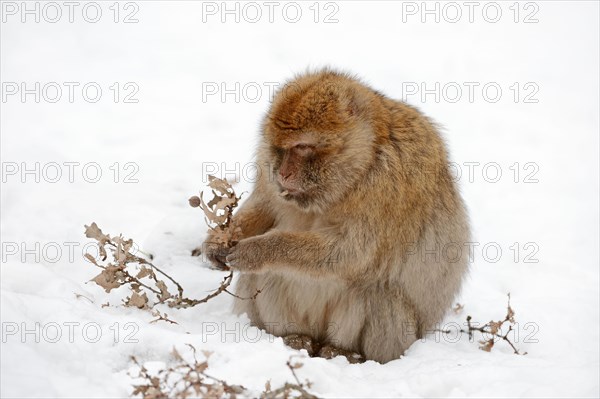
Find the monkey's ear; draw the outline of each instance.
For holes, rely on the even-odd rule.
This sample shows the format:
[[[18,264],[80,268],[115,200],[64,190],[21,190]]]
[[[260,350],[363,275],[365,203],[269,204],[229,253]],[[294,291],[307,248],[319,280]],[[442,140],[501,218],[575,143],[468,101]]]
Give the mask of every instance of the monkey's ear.
[[[354,116],[358,114],[359,112],[358,107],[354,99],[350,99],[346,107],[346,113],[350,116]]]
[[[342,103],[344,107],[345,114],[351,117],[361,115],[367,107],[367,100],[365,96],[355,90],[348,90]]]

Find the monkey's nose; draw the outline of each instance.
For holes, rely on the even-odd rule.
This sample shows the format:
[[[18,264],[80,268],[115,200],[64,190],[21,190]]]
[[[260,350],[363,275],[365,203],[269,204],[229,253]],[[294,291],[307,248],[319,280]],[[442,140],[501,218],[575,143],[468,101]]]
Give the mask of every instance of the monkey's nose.
[[[282,179],[287,180],[292,174],[292,172],[289,172],[287,173],[283,171],[280,171],[279,175]]]
[[[277,176],[277,180],[280,185],[285,186],[288,181],[288,180],[291,175],[291,174],[284,175],[284,174],[280,172]]]

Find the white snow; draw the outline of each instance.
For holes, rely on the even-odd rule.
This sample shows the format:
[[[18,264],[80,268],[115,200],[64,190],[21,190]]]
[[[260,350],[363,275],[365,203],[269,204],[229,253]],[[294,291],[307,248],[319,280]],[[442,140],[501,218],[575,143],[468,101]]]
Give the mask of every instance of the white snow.
[[[519,23],[514,23],[514,2],[498,2],[503,15],[498,23],[486,22],[481,13],[487,2],[479,2],[470,24],[467,5],[457,1],[463,16],[457,24],[446,21],[455,15],[446,3],[439,3],[441,22],[401,13],[423,7],[422,2],[354,1],[319,3],[319,23],[314,23],[314,3],[298,3],[303,15],[298,23],[286,22],[281,13],[286,2],[280,2],[269,23],[267,5],[258,1],[263,19],[251,24],[256,12],[240,3],[240,23],[231,15],[204,15],[202,2],[137,1],[126,7],[120,2],[120,21],[137,7],[137,23],[113,23],[112,2],[98,2],[103,14],[97,24],[84,21],[81,12],[86,2],[80,2],[69,23],[67,7],[60,1],[61,21],[50,23],[56,12],[44,3],[26,2],[28,8],[40,7],[40,22],[21,12],[22,2],[2,2],[1,55],[2,103],[0,113],[2,173],[1,360],[1,397],[127,397],[132,391],[130,355],[153,366],[168,361],[173,346],[185,353],[185,342],[211,352],[209,374],[259,393],[270,378],[273,388],[293,378],[284,363],[295,353],[279,339],[249,326],[247,318],[231,315],[232,298],[224,294],[203,305],[184,310],[162,309],[180,324],[152,323],[149,312],[116,306],[127,293],[124,288],[107,294],[89,280],[99,271],[81,257],[83,246],[91,242],[83,236],[83,225],[95,221],[106,233],[130,236],[166,270],[182,283],[191,297],[200,297],[217,287],[224,275],[188,254],[201,241],[206,229],[200,210],[189,208],[187,198],[202,189],[209,166],[217,165],[216,174],[232,178],[239,164],[237,192],[252,190],[247,178],[261,118],[269,106],[268,87],[310,67],[329,65],[358,74],[376,89],[415,105],[441,124],[454,161],[461,169],[460,187],[470,212],[476,248],[471,272],[458,301],[466,306],[462,314],[449,314],[443,323],[463,323],[467,314],[481,322],[504,317],[508,291],[519,323],[518,347],[529,354],[517,357],[502,341],[488,354],[464,336],[457,341],[433,335],[412,345],[403,358],[383,365],[372,362],[352,366],[344,359],[304,358],[298,376],[311,381],[314,394],[326,397],[599,397],[599,156],[599,3],[587,1],[544,1],[519,3]],[[439,101],[405,93],[423,82],[431,90],[437,82],[448,91]],[[237,103],[233,95],[203,95],[203,88],[220,88],[221,81],[231,90],[237,81],[247,91]],[[82,86],[95,81],[103,90],[99,102],[89,103],[81,95]],[[95,161],[103,174],[95,184],[85,180],[81,169]],[[31,95],[9,94],[24,81],[28,90],[40,81],[40,103]],[[481,88],[490,81],[489,97],[499,85],[503,94],[498,102],[485,101]],[[123,96],[133,91],[128,81],[137,84],[136,103],[123,103]],[[481,170],[487,163],[487,180],[496,176],[493,162],[503,173],[496,184],[485,180]],[[119,82],[120,102],[113,102],[113,83]],[[65,82],[77,82],[72,103]],[[467,82],[476,82],[473,101],[469,101]],[[337,8],[337,23],[321,22]],[[51,104],[56,88],[55,81],[62,89],[61,99]],[[456,103],[451,101],[458,84],[463,95]],[[466,165],[479,161],[471,180]],[[537,88],[535,104],[522,101]],[[223,7],[220,2],[204,3],[206,10]],[[533,11],[538,23],[522,22]],[[263,88],[260,98],[252,103],[256,87]],[[66,162],[76,162],[72,180]],[[515,81],[519,88],[519,102],[513,99]],[[58,163],[62,176],[52,184]],[[138,183],[125,183],[131,171]],[[531,172],[538,183],[524,183]],[[93,164],[84,177],[94,179]],[[503,251],[495,262],[495,246]]]

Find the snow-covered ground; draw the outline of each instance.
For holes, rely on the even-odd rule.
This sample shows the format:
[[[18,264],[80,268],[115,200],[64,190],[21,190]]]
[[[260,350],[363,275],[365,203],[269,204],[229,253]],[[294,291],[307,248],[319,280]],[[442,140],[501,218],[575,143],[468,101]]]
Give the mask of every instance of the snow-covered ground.
[[[477,2],[474,6],[457,3],[367,1],[226,4],[233,14],[224,14],[222,2],[156,1],[76,3],[69,22],[69,4],[3,1],[1,33],[1,242],[2,397],[127,397],[131,392],[131,355],[148,364],[167,361],[173,345],[185,353],[185,343],[210,352],[209,374],[259,393],[270,378],[273,388],[293,379],[285,364],[294,351],[230,313],[233,298],[224,294],[201,306],[166,313],[179,324],[149,323],[153,318],[147,311],[117,306],[127,290],[114,290],[109,295],[89,281],[99,271],[81,257],[90,241],[83,236],[83,225],[95,221],[106,232],[131,237],[196,298],[217,287],[224,274],[189,256],[206,231],[201,213],[186,202],[204,186],[207,173],[239,178],[238,192],[250,190],[251,159],[260,120],[269,105],[269,88],[307,68],[328,65],[356,73],[376,89],[417,106],[441,124],[458,172],[461,190],[470,212],[476,245],[470,276],[458,301],[465,306],[462,314],[449,313],[444,324],[463,323],[467,314],[482,322],[503,317],[509,291],[518,324],[517,346],[529,354],[517,357],[502,341],[488,354],[466,338],[431,336],[412,345],[403,358],[383,365],[372,362],[352,366],[344,359],[305,358],[297,375],[312,382],[312,392],[325,397],[599,397],[599,47],[598,1]],[[424,6],[440,14],[423,14]]]

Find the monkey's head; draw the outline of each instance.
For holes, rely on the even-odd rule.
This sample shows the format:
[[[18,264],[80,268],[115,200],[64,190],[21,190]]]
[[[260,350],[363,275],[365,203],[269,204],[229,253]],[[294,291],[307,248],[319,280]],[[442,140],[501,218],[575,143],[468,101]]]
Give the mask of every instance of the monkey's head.
[[[375,153],[373,149],[376,139],[372,122],[375,93],[347,75],[326,70],[301,76],[289,82],[276,94],[271,108],[264,122],[262,150],[258,155],[270,166],[272,173],[269,183],[283,201],[289,201],[306,210],[323,211],[329,206],[341,200],[348,191],[352,189],[368,170]]]

